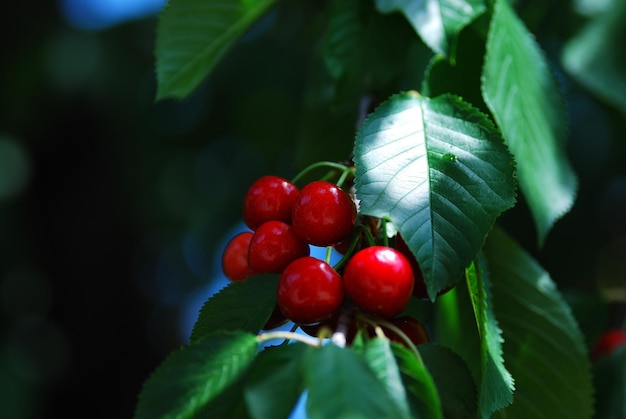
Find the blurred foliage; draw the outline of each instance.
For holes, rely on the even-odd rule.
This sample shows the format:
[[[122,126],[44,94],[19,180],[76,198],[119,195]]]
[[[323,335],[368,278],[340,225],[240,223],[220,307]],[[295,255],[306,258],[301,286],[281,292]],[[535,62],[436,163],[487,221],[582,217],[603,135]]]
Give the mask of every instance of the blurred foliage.
[[[241,198],[254,178],[269,172],[288,177],[315,160],[343,160],[350,154],[356,125],[369,109],[390,93],[349,78],[350,69],[328,71],[321,49],[333,3],[298,0],[279,3],[236,44],[194,94],[182,101],[155,102],[154,49],[155,18],[151,17],[98,31],[81,31],[66,24],[52,2],[12,3],[0,32],[0,187],[0,392],[0,417],[17,418],[70,416],[129,417],[142,381],[160,360],[187,338],[183,315],[194,315],[210,289],[220,286],[219,255],[224,240],[239,223]],[[522,202],[502,217],[503,224],[529,249],[565,293],[589,342],[609,325],[622,325],[624,318],[626,263],[626,121],[623,98],[626,67],[623,57],[623,3],[606,1],[604,10],[591,0],[515,1],[518,12],[547,54],[563,90],[569,114],[568,154],[580,182],[575,207],[553,228],[541,250],[537,248],[529,210]],[[418,43],[400,46],[409,56],[405,74],[384,75],[393,89],[418,88],[432,53]],[[333,76],[347,77],[344,90],[334,91]],[[459,66],[473,57],[458,56]]]

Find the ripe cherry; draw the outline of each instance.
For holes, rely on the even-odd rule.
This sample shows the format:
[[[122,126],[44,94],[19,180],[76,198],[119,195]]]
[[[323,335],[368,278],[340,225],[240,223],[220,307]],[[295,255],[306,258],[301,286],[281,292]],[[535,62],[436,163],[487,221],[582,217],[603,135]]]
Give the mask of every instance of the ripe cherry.
[[[260,178],[252,184],[245,195],[243,207],[243,218],[246,225],[253,230],[256,230],[259,226],[268,221],[275,220],[282,221],[289,224],[291,221],[292,209],[298,192],[298,188],[290,182],[280,177],[269,175]]]
[[[248,257],[249,266],[254,272],[263,273],[281,273],[286,266],[296,259],[310,254],[310,249],[307,243],[303,242],[300,238],[296,236],[291,226],[281,221],[268,221],[260,226],[254,233],[251,239]]]
[[[294,204],[292,215],[292,224],[297,235],[309,243],[318,246],[329,246],[348,238],[355,223],[356,217],[356,207],[350,196],[340,188],[330,182],[322,181],[315,181],[306,185],[300,190]]]
[[[592,358],[597,359],[602,357],[608,355],[616,349],[622,346],[626,346],[626,330],[618,329],[609,329],[601,336],[595,344],[591,352]]]
[[[356,252],[348,262],[343,273],[344,285],[346,293],[362,310],[386,318],[391,318],[402,312],[411,298],[414,284],[413,271],[409,261],[397,250],[389,247],[381,246],[372,246]]]
[[[328,264],[321,260],[307,256],[294,261],[286,267],[280,277],[277,293],[277,303],[284,315],[295,323],[309,324],[326,320],[336,311],[343,301],[344,293],[341,276]]]
[[[252,275],[253,273],[248,264],[248,254],[250,242],[253,235],[253,232],[243,232],[236,235],[229,241],[224,250],[222,257],[222,269],[225,275],[229,280],[234,281],[242,280]]]

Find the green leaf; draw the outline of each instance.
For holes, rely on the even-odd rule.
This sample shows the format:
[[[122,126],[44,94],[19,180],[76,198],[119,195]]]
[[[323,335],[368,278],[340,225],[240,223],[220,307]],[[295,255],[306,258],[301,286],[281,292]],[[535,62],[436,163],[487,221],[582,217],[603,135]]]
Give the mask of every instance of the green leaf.
[[[208,74],[225,53],[246,30],[274,4],[276,0],[169,0],[161,13],[156,32],[156,49],[157,100],[169,97],[181,99],[191,93]]]
[[[371,2],[358,0],[334,0],[331,14],[323,41],[324,60],[329,73],[336,81],[336,96],[349,96],[351,109],[355,107],[354,102],[365,92],[385,88],[402,70],[407,60],[407,55],[412,33],[410,28],[400,16],[384,16],[378,13]]]
[[[577,181],[564,150],[565,114],[564,103],[555,80],[541,51],[526,28],[516,15],[506,0],[497,0],[495,5],[487,39],[487,49],[482,79],[483,96],[503,134],[505,140],[516,160],[520,188],[528,203],[536,225],[539,245],[542,245],[554,222],[570,209],[576,196]]]
[[[198,319],[193,327],[190,340],[195,341],[217,331],[232,330],[239,330],[257,334],[272,313],[276,303],[276,292],[279,276],[271,274],[263,274],[248,278],[244,280],[230,283],[219,292],[208,299],[201,308]]]
[[[449,418],[470,418],[475,417],[476,411],[476,389],[474,381],[467,366],[460,356],[445,347],[429,343],[420,345],[418,348],[421,356],[426,367],[430,373],[437,387],[443,409],[444,417]]]
[[[614,5],[607,11],[600,14],[583,27],[575,36],[571,38],[563,48],[562,61],[565,68],[576,80],[600,97],[620,108],[622,112],[626,112],[626,80],[624,76],[626,72],[626,50],[623,46],[623,42],[626,37],[626,27],[623,23],[626,18],[626,3],[617,0]]]
[[[366,362],[379,380],[385,387],[389,395],[395,402],[397,406],[407,418],[410,415],[406,392],[400,374],[396,360],[392,351],[389,339],[371,339],[365,345],[363,355]]]
[[[497,216],[515,204],[515,184],[512,158],[495,129],[486,116],[456,96],[441,96],[433,99],[425,98],[413,91],[392,96],[366,119],[357,134],[354,155],[356,170],[356,191],[362,213],[378,217],[389,217],[416,256],[424,275],[430,297],[434,299],[439,291],[458,282],[463,272],[479,251]]]
[[[439,419],[443,418],[443,412],[437,388],[435,383],[432,377],[423,363],[414,353],[403,346],[392,343],[392,349],[402,376],[403,382],[409,397],[409,402],[413,416],[434,419]]]
[[[246,378],[245,389],[245,397],[251,417],[255,419],[264,419],[287,418],[298,401],[303,390],[302,362],[309,349],[305,344],[296,343],[288,345],[266,348],[254,361]]]
[[[597,399],[595,405],[596,410],[594,417],[598,419],[603,419],[622,418],[626,417],[626,345],[618,348],[606,356],[598,360],[593,369],[594,377],[594,385]]]
[[[503,411],[508,418],[587,418],[591,417],[593,403],[591,377],[584,339],[569,308],[546,271],[502,230],[494,229],[487,240],[485,251],[491,277],[494,313],[502,328],[504,341],[504,358],[508,369],[515,379],[514,403]]]
[[[141,391],[135,415],[135,419],[171,418],[193,418],[244,372],[256,354],[257,348],[256,336],[245,333],[223,333],[208,336],[201,340],[173,352],[154,372],[145,383]]]
[[[376,0],[377,9],[382,13],[401,12],[407,19],[424,42],[435,52],[453,60],[458,33],[472,21],[486,10],[484,0],[428,0],[424,1],[402,0]]]
[[[308,419],[323,419],[332,418],[343,419],[370,418],[374,419],[387,418],[391,419],[407,417],[396,406],[384,387],[361,357],[350,349],[342,349],[333,344],[328,344],[310,352],[305,368],[305,376],[308,393],[306,408]]]
[[[480,257],[479,267],[473,263],[466,271],[467,282],[481,344],[481,373],[479,385],[479,412],[483,418],[490,418],[492,413],[512,403],[514,386],[513,378],[504,365],[502,350],[502,332],[494,315],[491,292],[491,286],[484,258]]]

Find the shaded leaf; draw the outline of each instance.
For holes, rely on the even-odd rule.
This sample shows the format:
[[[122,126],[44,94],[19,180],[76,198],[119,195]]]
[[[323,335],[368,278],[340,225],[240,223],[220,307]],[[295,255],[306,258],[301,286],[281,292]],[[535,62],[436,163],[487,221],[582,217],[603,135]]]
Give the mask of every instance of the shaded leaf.
[[[362,358],[351,350],[339,348],[333,344],[328,344],[320,348],[311,351],[307,360],[305,374],[308,393],[306,404],[307,417],[311,419],[344,418],[370,418],[374,419],[387,418],[391,419],[407,417],[396,406],[383,385],[377,378]]]
[[[433,99],[425,98],[413,91],[393,96],[379,107],[364,122],[357,134],[354,155],[356,170],[356,191],[362,213],[378,217],[389,217],[416,256],[424,275],[430,297],[434,299],[438,292],[456,283],[482,246],[497,216],[515,204],[515,185],[512,159],[495,128],[483,114],[457,97],[441,96]]]
[[[620,108],[622,112],[626,112],[626,80],[623,76],[626,72],[626,50],[623,46],[623,42],[626,37],[626,27],[623,23],[626,18],[626,3],[618,1],[609,10],[600,14],[583,27],[575,36],[571,38],[563,48],[562,61],[565,68],[577,81],[599,96]]]
[[[480,340],[481,350],[481,371],[479,385],[479,413],[484,418],[489,418],[493,412],[512,403],[514,386],[513,378],[505,367],[502,352],[502,332],[494,315],[491,292],[491,286],[486,265],[482,256],[478,265],[474,263],[466,270],[467,282]]]
[[[553,418],[557,417],[578,418],[589,418],[592,413],[592,389],[588,358],[583,336],[580,332],[569,307],[562,298],[548,274],[516,243],[500,229],[494,229],[488,238],[485,249],[493,291],[493,310],[503,332],[504,341],[503,350],[507,368],[515,379],[515,391],[513,404],[504,409],[504,415],[510,418]]]
[[[454,56],[458,34],[468,24],[484,12],[486,8],[483,0],[428,0],[424,1],[402,0],[376,0],[377,7],[381,13],[401,12],[407,19],[424,42],[435,52],[454,61]]]
[[[437,388],[432,377],[423,363],[413,352],[401,345],[392,343],[392,349],[397,361],[398,367],[402,375],[403,382],[407,393],[409,397],[409,402],[413,416],[434,419],[439,419],[443,417],[443,412]]]
[[[564,103],[555,80],[541,51],[528,31],[506,0],[496,0],[487,40],[487,49],[482,77],[483,96],[503,134],[505,140],[516,160],[520,188],[528,203],[536,225],[539,245],[542,245],[554,222],[570,209],[574,201],[578,182],[564,151],[565,114]]]
[[[169,97],[181,99],[191,93],[208,74],[214,66],[239,37],[274,4],[276,0],[169,0],[161,13],[157,28],[155,53],[156,57],[157,100]]]
[[[594,388],[596,389],[595,418],[600,419],[605,419],[622,418],[626,417],[626,346],[622,346],[603,358],[599,359],[593,368],[594,380]]]
[[[309,348],[305,345],[298,343],[288,345],[265,348],[254,361],[247,375],[244,391],[246,400],[251,417],[257,419],[265,418],[270,419],[287,418],[298,401],[303,390],[302,362]]]
[[[198,318],[192,330],[191,341],[195,341],[217,331],[230,330],[239,330],[256,334],[262,328],[274,309],[276,302],[276,292],[279,276],[271,274],[263,274],[248,278],[244,280],[230,283],[220,291],[208,299],[201,308]]]
[[[409,416],[409,407],[405,390],[391,345],[389,339],[373,339],[366,342],[363,354],[365,361],[378,379],[385,387],[388,393],[405,416]]]
[[[208,336],[201,340],[175,351],[158,367],[145,383],[141,391],[135,415],[137,419],[143,418],[150,419],[166,417],[193,418],[233,383],[246,369],[256,354],[257,348],[256,336],[245,333],[223,333]]]
[[[445,418],[471,418],[476,416],[476,398],[477,394],[474,381],[467,366],[460,356],[448,349],[442,346],[428,343],[420,345],[418,349],[425,365],[432,377],[437,387]]]

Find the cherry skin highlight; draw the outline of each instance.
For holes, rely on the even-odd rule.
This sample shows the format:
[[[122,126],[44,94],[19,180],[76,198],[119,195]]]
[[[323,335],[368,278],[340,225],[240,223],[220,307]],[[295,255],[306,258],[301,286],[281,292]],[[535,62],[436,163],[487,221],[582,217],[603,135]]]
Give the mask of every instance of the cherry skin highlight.
[[[263,273],[281,273],[284,268],[290,263],[298,258],[309,255],[310,251],[309,245],[296,236],[291,226],[281,221],[268,221],[260,226],[255,232],[251,239],[248,257],[249,266],[254,272]]]
[[[412,295],[414,284],[413,270],[408,259],[395,249],[384,246],[372,246],[356,252],[346,265],[343,275],[345,292],[363,311],[378,315],[384,318],[392,318],[402,312],[408,303]]]
[[[356,207],[350,196],[340,188],[330,182],[322,181],[314,181],[304,186],[299,192],[293,207],[292,216],[292,224],[297,235],[307,242],[317,246],[327,246],[332,245],[348,238],[356,221]]]
[[[229,241],[224,250],[222,257],[222,269],[226,277],[231,281],[237,281],[245,279],[253,274],[248,262],[248,255],[250,242],[253,235],[253,232],[243,232],[236,235]]]
[[[255,230],[265,222],[275,220],[284,222],[288,224],[291,223],[291,218],[293,205],[298,194],[298,188],[290,182],[280,177],[269,175],[260,178],[251,185],[244,198],[243,211],[243,218],[245,223],[250,229]]]
[[[344,294],[341,276],[329,265],[323,261],[309,256],[295,260],[285,268],[279,280],[277,295],[277,302],[283,314],[295,323],[310,324],[328,319],[340,306],[344,298]]]

